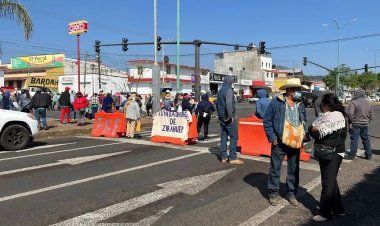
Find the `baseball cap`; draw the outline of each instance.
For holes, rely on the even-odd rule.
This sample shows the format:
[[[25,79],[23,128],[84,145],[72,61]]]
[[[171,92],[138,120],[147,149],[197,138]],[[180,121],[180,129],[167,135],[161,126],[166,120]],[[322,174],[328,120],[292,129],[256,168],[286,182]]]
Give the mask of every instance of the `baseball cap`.
[[[67,91],[70,90],[70,87],[65,87],[66,92]]]

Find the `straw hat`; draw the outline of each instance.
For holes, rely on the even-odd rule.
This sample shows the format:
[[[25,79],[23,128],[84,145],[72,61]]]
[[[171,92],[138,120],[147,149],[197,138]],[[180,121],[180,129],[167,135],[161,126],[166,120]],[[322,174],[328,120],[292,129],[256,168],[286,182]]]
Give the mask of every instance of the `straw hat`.
[[[301,82],[299,78],[291,78],[286,81],[286,84],[280,87],[279,90],[285,90],[289,88],[294,88],[309,89],[309,87],[305,85],[301,85]]]

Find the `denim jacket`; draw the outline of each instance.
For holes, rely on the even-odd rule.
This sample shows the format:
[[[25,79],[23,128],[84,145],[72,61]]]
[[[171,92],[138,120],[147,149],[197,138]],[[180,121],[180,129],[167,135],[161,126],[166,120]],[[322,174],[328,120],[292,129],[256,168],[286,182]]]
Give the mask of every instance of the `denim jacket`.
[[[281,141],[283,134],[285,119],[286,104],[284,95],[280,95],[274,98],[268,106],[266,113],[264,116],[264,129],[269,142],[271,143],[276,140]],[[304,104],[301,102],[295,102],[299,107],[300,120],[305,126],[306,118],[306,112]]]

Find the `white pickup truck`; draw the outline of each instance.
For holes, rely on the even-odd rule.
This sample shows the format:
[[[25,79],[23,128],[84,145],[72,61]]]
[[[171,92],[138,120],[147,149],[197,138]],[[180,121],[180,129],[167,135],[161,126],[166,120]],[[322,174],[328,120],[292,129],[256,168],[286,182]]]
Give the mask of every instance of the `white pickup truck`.
[[[11,151],[22,149],[26,147],[33,138],[38,132],[38,124],[33,115],[26,113],[16,111],[6,110],[0,109],[0,146],[6,150]]]

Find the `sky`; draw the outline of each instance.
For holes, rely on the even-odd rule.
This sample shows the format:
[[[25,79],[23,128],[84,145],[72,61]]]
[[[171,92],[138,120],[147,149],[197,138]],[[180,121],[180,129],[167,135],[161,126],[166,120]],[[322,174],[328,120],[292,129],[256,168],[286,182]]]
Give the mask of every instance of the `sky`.
[[[326,75],[327,71],[310,64],[302,66],[303,56],[311,61],[329,68],[335,68],[338,63],[338,29],[332,19],[335,19],[340,27],[340,38],[352,40],[340,40],[339,62],[353,68],[363,68],[365,63],[371,67],[375,65],[375,53],[380,65],[380,30],[378,14],[380,7],[380,1],[372,0],[268,0],[264,1],[248,0],[180,0],[180,41],[192,41],[197,39],[207,41],[246,45],[253,43],[258,46],[259,41],[266,41],[266,50],[272,53],[273,64],[294,68],[301,68],[306,75]],[[11,57],[57,53],[65,53],[67,57],[76,58],[76,36],[68,35],[68,23],[79,20],[88,20],[89,31],[81,36],[82,61],[87,50],[89,60],[94,59],[95,54],[93,45],[96,40],[100,40],[102,44],[110,44],[121,43],[121,39],[126,37],[131,42],[153,42],[153,0],[72,0],[58,1],[36,0],[19,0],[29,12],[34,24],[34,30],[30,41],[25,41],[21,27],[17,23],[6,18],[0,18],[0,42],[3,50],[2,63],[9,63]],[[153,59],[154,46],[129,46],[128,52],[123,52],[121,46],[115,47],[101,47],[101,57],[108,66],[124,69],[128,68],[127,60]],[[165,40],[176,40],[177,32],[177,0],[157,0],[157,33]],[[214,54],[226,51],[233,51],[233,47],[206,45],[201,45],[201,67],[214,71]],[[180,46],[181,64],[194,66],[194,46]],[[176,45],[166,45],[164,49],[172,64],[176,62]],[[158,55],[158,59],[162,60],[162,50]],[[374,35],[367,38],[360,38],[368,35]],[[294,46],[300,44],[307,45]]]

